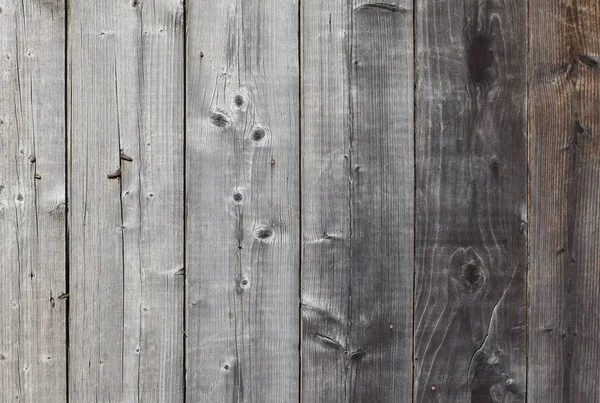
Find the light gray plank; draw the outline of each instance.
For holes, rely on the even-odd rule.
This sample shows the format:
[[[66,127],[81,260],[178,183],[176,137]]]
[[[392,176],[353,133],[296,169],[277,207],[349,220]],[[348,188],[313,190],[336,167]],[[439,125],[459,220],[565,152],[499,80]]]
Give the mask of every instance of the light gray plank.
[[[187,185],[187,296],[187,398],[189,402],[297,402],[299,396],[299,129],[298,3],[294,1],[264,0],[226,0],[206,2],[191,1],[188,7],[186,181]]]
[[[530,112],[529,116],[530,138],[530,197],[531,219],[530,244],[530,299],[528,397],[529,402],[583,402],[600,403],[600,385],[597,380],[600,369],[600,341],[598,334],[600,327],[600,247],[600,78],[598,74],[600,47],[600,17],[598,1],[588,0],[571,2],[531,0],[530,5]]]
[[[413,22],[412,3],[403,1],[386,4],[361,2],[305,0],[303,19],[303,127],[302,142],[303,158],[302,219],[303,239],[302,290],[302,390],[304,402],[407,402],[411,400],[412,368],[413,195],[414,188],[413,157]]]
[[[182,401],[184,384],[183,350],[183,6],[178,0],[165,0],[152,2],[104,0],[96,2],[72,2],[69,27],[70,193],[70,275],[71,279],[70,354],[70,397],[72,401]]]
[[[39,402],[43,401],[64,402],[66,397],[66,301],[58,297],[65,292],[66,283],[65,180],[65,112],[64,79],[65,5],[61,0],[43,2],[30,0],[1,2],[0,7],[0,132],[0,288],[0,401]]]

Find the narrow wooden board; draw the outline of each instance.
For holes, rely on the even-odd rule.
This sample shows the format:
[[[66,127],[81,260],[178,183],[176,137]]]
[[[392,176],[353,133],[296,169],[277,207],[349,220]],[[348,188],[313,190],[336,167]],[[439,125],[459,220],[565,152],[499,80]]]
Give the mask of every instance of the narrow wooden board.
[[[183,5],[177,0],[119,2],[112,0],[71,3],[69,30],[69,83],[70,271],[70,358],[69,377],[71,401],[182,401],[184,392],[183,339],[183,232],[184,223],[183,174],[183,72]]]
[[[598,273],[600,266],[600,140],[600,78],[599,73],[600,51],[600,16],[597,2],[589,0],[563,2],[532,0],[530,6],[531,55],[530,60],[530,138],[531,195],[529,369],[528,400],[532,402],[600,402],[600,385],[598,379],[600,356],[600,342],[599,338],[600,280]]]
[[[208,2],[192,2],[188,3],[186,181],[187,195],[186,268],[187,398],[188,402],[297,402],[299,397],[299,100],[298,2],[294,1],[264,0],[228,0]]]
[[[524,402],[526,388],[526,284],[527,250],[527,113],[526,105],[527,2],[513,0],[500,2],[470,0],[454,1],[418,0],[417,56],[418,74],[416,105],[416,156],[417,160],[416,193],[415,387],[415,402]]]
[[[413,264],[414,250],[413,227],[414,164],[413,151],[413,13],[411,2],[398,2],[388,5],[378,3],[305,0],[303,10],[303,122],[302,147],[303,154],[302,223],[303,234],[302,285],[302,401],[308,403],[331,402],[407,402],[411,400],[412,368]]]
[[[43,401],[66,402],[66,300],[58,298],[66,291],[66,258],[65,105],[65,4],[60,0],[43,2],[31,0],[3,2],[0,6],[0,135],[0,282],[2,289],[0,296],[0,402],[39,402]]]

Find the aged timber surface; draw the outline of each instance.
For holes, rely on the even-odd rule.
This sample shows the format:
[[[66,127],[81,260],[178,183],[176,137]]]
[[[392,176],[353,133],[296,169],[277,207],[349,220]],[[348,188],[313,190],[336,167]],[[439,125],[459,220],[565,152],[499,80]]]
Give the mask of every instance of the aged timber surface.
[[[39,402],[44,401],[65,402],[67,385],[66,372],[66,300],[60,296],[66,292],[65,173],[65,20],[65,4],[60,0],[43,2],[32,0],[2,2],[0,6],[0,296],[0,402]]]
[[[531,44],[530,73],[530,154],[531,176],[530,288],[529,365],[528,399],[532,402],[600,402],[600,386],[598,382],[600,355],[600,341],[598,334],[600,327],[600,277],[600,247],[600,91],[599,60],[600,50],[600,18],[598,2],[589,0],[567,2],[532,0],[530,19]]]
[[[303,93],[302,174],[303,178],[302,357],[302,394],[304,402],[408,402],[411,398],[412,369],[413,191],[413,16],[411,3],[401,2],[388,5],[361,2],[331,1],[325,3],[311,0],[304,2],[303,61]]]
[[[451,1],[418,0],[416,128],[416,217],[415,402],[525,402],[526,330],[527,198],[526,56],[527,30],[526,23],[527,3],[519,1],[496,2],[471,0]]]
[[[178,0],[164,0],[151,2],[102,0],[94,2],[70,2],[68,57],[69,61],[69,139],[70,316],[69,397],[72,402],[182,401],[184,391],[183,344],[183,230],[184,226],[183,173],[183,6]]]
[[[435,402],[508,403],[599,403],[600,311],[600,17],[598,0],[394,0],[386,2],[359,0],[0,0],[0,402],[38,402],[431,403]]]
[[[192,402],[298,402],[299,395],[299,114],[298,2],[294,1],[266,0],[227,0],[210,2],[192,2],[188,3],[186,183],[187,194],[186,267],[187,401]]]

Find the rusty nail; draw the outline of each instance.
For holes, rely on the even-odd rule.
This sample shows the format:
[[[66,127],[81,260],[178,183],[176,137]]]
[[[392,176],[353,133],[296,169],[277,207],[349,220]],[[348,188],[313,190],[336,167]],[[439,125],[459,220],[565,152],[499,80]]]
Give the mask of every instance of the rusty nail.
[[[133,161],[132,157],[131,157],[126,154],[122,152],[120,154],[120,159],[123,160],[130,162],[132,162]]]
[[[119,169],[113,173],[108,175],[108,178],[111,179],[120,178],[121,176],[121,170]]]

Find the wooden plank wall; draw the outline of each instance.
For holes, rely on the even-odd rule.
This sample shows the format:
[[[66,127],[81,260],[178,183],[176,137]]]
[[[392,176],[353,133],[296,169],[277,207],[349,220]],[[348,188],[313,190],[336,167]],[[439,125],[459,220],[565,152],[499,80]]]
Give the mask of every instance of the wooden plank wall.
[[[0,402],[310,402],[523,402],[600,403],[599,375],[600,163],[599,121],[600,3],[594,0],[395,0],[383,3],[358,0],[94,0],[0,0],[0,369]]]

